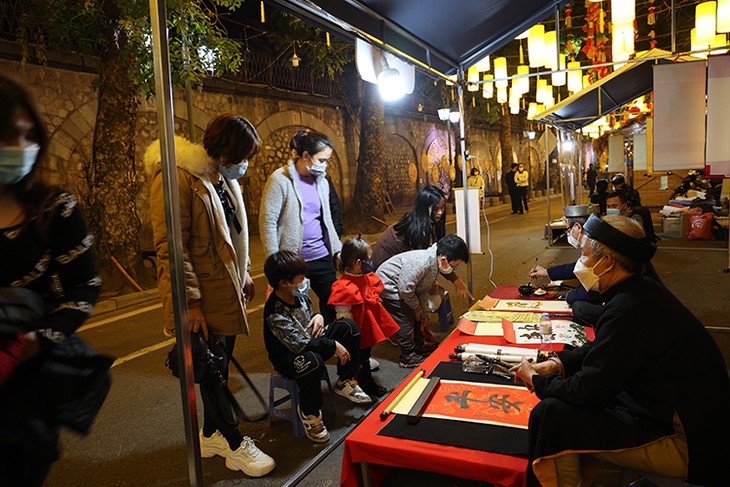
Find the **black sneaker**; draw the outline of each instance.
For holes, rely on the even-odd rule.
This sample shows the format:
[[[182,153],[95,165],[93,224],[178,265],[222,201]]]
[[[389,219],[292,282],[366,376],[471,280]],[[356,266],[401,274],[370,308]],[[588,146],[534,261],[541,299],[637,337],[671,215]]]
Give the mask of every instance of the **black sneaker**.
[[[399,366],[403,368],[414,368],[420,365],[425,359],[425,357],[421,355],[414,352],[408,353],[410,354],[400,356]]]
[[[416,346],[415,352],[420,355],[427,356],[434,352],[438,347],[438,345],[436,344],[430,343],[426,343],[417,348]]]

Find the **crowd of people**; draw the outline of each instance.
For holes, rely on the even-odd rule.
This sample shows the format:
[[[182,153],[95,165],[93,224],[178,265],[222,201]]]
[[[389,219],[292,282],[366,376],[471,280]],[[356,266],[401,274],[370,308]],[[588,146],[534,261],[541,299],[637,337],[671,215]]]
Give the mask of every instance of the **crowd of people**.
[[[420,189],[411,210],[386,230],[373,246],[359,236],[342,241],[340,205],[325,171],[335,148],[325,135],[303,129],[291,138],[291,159],[269,177],[262,196],[260,227],[265,254],[264,272],[270,288],[261,324],[249,324],[246,307],[257,294],[250,272],[248,221],[239,180],[262,145],[252,122],[235,114],[221,114],[209,122],[201,145],[179,137],[175,140],[185,288],[189,331],[221,345],[224,380],[238,335],[248,333],[250,326],[263,326],[264,344],[274,371],[297,383],[299,397],[297,413],[309,441],[323,444],[331,438],[323,420],[320,382],[328,359],[337,357],[335,393],[356,404],[369,404],[388,391],[373,378],[372,347],[390,337],[399,346],[401,367],[416,368],[435,347],[430,338],[427,315],[445,300],[437,277],[447,278],[460,296],[474,298],[454,271],[469,260],[469,249],[461,237],[445,234],[445,194],[431,185]],[[589,178],[599,215],[566,207],[569,243],[582,253],[576,262],[547,269],[537,266],[530,272],[530,278],[576,278],[582,285],[567,295],[576,321],[595,330],[595,341],[559,352],[540,364],[525,359],[511,371],[542,400],[530,414],[528,485],[590,486],[585,465],[595,458],[708,485],[721,485],[724,478],[724,443],[729,434],[730,383],[720,350],[700,322],[665,288],[651,265],[657,242],[638,193],[620,175],[613,178],[613,191],[608,193],[608,180]],[[46,182],[48,136],[40,116],[28,94],[14,82],[0,76],[0,247],[4,251],[0,279],[0,478],[9,485],[41,486],[57,456],[60,421],[45,408],[29,407],[23,400],[29,374],[43,367],[48,354],[67,341],[90,314],[101,287],[90,234],[73,195]],[[199,433],[201,458],[223,457],[227,468],[258,478],[272,472],[277,462],[242,434],[224,382],[200,382],[204,418]],[[170,254],[165,218],[160,141],[149,146],[144,158],[151,175],[151,219],[158,264],[158,283],[165,314],[164,334],[175,336]],[[527,211],[528,172],[518,163],[506,177],[515,214]],[[21,305],[30,312],[18,315],[8,311]],[[314,312],[310,288],[318,298],[318,312]]]

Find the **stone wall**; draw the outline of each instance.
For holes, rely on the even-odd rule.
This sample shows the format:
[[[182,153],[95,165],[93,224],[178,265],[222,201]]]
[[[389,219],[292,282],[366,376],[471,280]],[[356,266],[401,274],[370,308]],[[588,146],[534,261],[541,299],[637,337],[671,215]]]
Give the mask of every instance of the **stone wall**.
[[[256,233],[261,194],[268,176],[289,159],[288,141],[298,129],[307,128],[324,133],[332,140],[335,150],[328,170],[344,205],[348,207],[354,195],[358,143],[356,125],[347,112],[330,99],[242,87],[234,92],[194,91],[192,98],[195,139],[200,142],[209,119],[221,113],[232,112],[248,118],[258,130],[263,143],[262,151],[254,158],[242,183],[251,231]],[[21,64],[0,59],[0,71],[25,85],[35,98],[47,121],[50,138],[50,154],[54,181],[81,195],[87,191],[85,168],[90,166],[97,100],[93,85],[96,78],[93,74]],[[450,125],[450,135],[445,124],[432,115],[422,115],[417,119],[389,113],[386,107],[386,183],[384,189],[396,206],[409,206],[419,188],[425,184],[437,184],[448,193],[460,165],[457,150],[458,126]],[[149,221],[149,182],[141,162],[146,147],[158,137],[157,116],[154,100],[140,99],[136,146],[141,188],[136,207],[142,223],[141,248],[152,249],[152,239]],[[481,167],[489,194],[501,193],[502,174],[498,126],[491,129],[469,129],[467,146],[471,152],[470,167]],[[177,134],[189,137],[187,105],[180,90],[174,93],[175,130]],[[516,159],[528,161],[526,141],[514,133],[513,145]],[[545,160],[538,147],[533,149],[538,160]]]

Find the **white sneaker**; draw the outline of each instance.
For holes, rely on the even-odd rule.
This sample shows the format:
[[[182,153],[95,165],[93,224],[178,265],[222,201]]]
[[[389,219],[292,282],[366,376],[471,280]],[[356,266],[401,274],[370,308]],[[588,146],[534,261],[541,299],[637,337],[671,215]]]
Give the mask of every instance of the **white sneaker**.
[[[334,387],[334,393],[348,399],[354,403],[360,404],[371,403],[372,399],[363,391],[354,379],[347,380],[338,380]]]
[[[243,471],[248,477],[260,477],[265,475],[272,471],[276,465],[274,459],[261,451],[250,437],[244,436],[243,440],[239,448],[234,451],[230,450],[225,463],[226,467],[231,470],[238,470]]]
[[[210,458],[216,456],[226,457],[230,451],[228,443],[224,436],[217,430],[208,438],[204,436],[202,427],[199,431],[199,437],[201,457],[204,458]]]
[[[316,443],[324,443],[329,441],[330,437],[329,433],[323,423],[321,410],[317,416],[311,415],[306,415],[302,413],[298,404],[297,409],[298,415],[302,422],[307,438]]]
[[[379,370],[380,366],[379,362],[375,359],[371,357],[369,359],[369,366],[371,371],[375,371]]]

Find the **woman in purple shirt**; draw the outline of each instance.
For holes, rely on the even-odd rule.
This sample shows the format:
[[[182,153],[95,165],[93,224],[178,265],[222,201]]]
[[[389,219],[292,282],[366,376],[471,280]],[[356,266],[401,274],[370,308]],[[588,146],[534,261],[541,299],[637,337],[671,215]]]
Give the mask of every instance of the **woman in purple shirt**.
[[[331,287],[337,278],[333,258],[341,251],[341,244],[333,223],[329,203],[329,185],[325,178],[327,164],[333,153],[332,142],[323,134],[303,130],[294,135],[290,144],[295,159],[289,161],[286,167],[279,168],[269,178],[263,192],[259,222],[261,235],[266,257],[280,250],[300,252],[308,266],[307,278],[320,303],[320,312],[328,323],[334,322],[335,311],[327,306]]]

